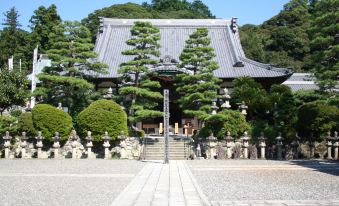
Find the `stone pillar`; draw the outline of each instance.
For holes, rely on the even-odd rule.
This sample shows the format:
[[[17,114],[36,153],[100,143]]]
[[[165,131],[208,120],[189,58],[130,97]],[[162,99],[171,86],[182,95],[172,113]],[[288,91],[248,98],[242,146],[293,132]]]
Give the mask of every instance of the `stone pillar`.
[[[42,149],[43,145],[42,141],[44,138],[42,135],[41,130],[40,132],[39,130],[38,135],[36,138],[37,142],[36,146],[37,148],[37,158],[40,159],[42,158]]]
[[[231,137],[231,133],[229,132],[227,132],[227,135],[225,139],[226,141],[227,152],[225,153],[227,153],[227,157],[228,159],[232,158],[232,148],[234,144],[234,139],[235,138]]]
[[[248,157],[248,150],[250,137],[249,137],[247,132],[245,132],[243,138],[242,136],[243,146],[243,156],[246,160]]]
[[[92,158],[92,152],[91,148],[93,147],[93,143],[92,142],[93,138],[92,138],[90,130],[89,132],[88,130],[86,139],[87,141],[87,145],[86,143],[87,151],[87,158],[90,159]]]
[[[105,134],[102,138],[104,141],[103,147],[105,148],[105,154],[104,159],[110,159],[110,154],[109,149],[110,145],[109,140],[110,142],[111,137],[109,137],[108,132],[105,132]]]
[[[282,139],[281,134],[280,131],[278,137],[276,137],[277,145],[277,158],[278,160],[282,160],[282,150],[283,142],[282,144],[283,137]]]
[[[337,160],[339,159],[339,139],[338,134],[335,130],[334,134],[334,138],[336,142],[333,144],[334,150],[334,159]]]
[[[266,150],[265,152],[266,145],[265,140],[266,138],[264,137],[264,133],[262,132],[260,137],[258,138],[259,142],[260,152],[261,156],[260,154],[260,159],[266,159],[265,156],[266,152],[265,154]]]
[[[54,157],[55,159],[59,158],[59,151],[60,145],[59,140],[60,142],[60,137],[58,132],[55,132],[55,136],[53,137],[54,145],[53,143],[54,153]]]
[[[125,141],[127,138],[123,131],[121,131],[120,136],[119,134],[118,138],[120,141],[120,145],[119,143],[120,149],[120,159],[128,159],[127,148],[126,141]]]
[[[3,136],[5,151],[5,158],[7,159],[10,157],[9,152],[10,154],[10,150],[9,148],[11,144],[10,142],[12,138],[9,134],[8,130],[7,132],[6,130],[5,136]]]
[[[75,130],[72,130],[71,135],[69,139],[72,141],[71,145],[72,149],[72,159],[77,159],[77,148],[79,136],[77,134]]]
[[[21,148],[21,157],[22,159],[26,158],[26,153],[27,139],[28,139],[26,135],[26,132],[22,132],[21,140],[20,144]]]
[[[216,159],[214,158],[216,155],[216,142],[217,138],[213,136],[213,133],[208,137],[207,138],[209,145],[209,151],[208,158],[211,159]]]

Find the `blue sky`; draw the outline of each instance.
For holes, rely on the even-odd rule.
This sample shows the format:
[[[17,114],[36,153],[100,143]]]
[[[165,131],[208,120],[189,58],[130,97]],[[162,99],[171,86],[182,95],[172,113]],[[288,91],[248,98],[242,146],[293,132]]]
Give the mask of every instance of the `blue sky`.
[[[40,5],[48,6],[54,3],[58,7],[58,12],[61,16],[63,20],[81,20],[94,10],[109,6],[113,4],[132,2],[139,4],[147,0],[0,0],[0,5],[1,23],[3,20],[3,13],[10,9],[11,7],[15,6],[21,15],[19,19],[24,29],[26,29],[30,18],[33,14],[33,11],[37,9]],[[282,9],[284,4],[288,2],[288,0],[203,0],[204,4],[208,5],[213,14],[220,18],[227,19],[233,17],[239,17],[239,25],[248,24],[260,24],[264,21],[277,14]],[[150,3],[150,0],[146,1]]]

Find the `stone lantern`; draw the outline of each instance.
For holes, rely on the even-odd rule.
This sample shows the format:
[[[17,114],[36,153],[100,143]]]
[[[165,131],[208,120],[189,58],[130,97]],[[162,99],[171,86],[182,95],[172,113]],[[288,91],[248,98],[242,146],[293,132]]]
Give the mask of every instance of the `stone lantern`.
[[[55,134],[53,138],[53,143],[54,141],[53,145],[54,151],[54,158],[59,158],[59,151],[60,145],[59,140],[60,142],[60,137],[58,132],[55,132]]]
[[[113,98],[113,91],[111,87],[109,89],[108,87],[107,93],[108,94],[104,95],[104,98],[109,100]]]
[[[230,97],[229,92],[227,88],[224,88],[223,91],[224,93],[222,97],[224,100],[224,102],[221,106],[222,109],[227,109],[231,108],[230,102],[231,96]]]
[[[6,130],[5,136],[3,136],[5,151],[5,158],[8,159],[10,155],[9,154],[10,150],[9,148],[11,144],[10,142],[12,138],[9,134],[8,130],[7,132]]]
[[[291,144],[293,151],[293,159],[298,159],[299,157],[299,151],[298,151],[300,139],[301,139],[298,134],[299,133],[296,133],[295,138],[292,142]]]
[[[331,160],[332,158],[332,144],[333,146],[332,141],[333,140],[335,139],[331,137],[331,132],[329,131],[328,130],[326,139],[327,141],[327,145],[326,143],[327,147],[327,159]]]
[[[339,159],[339,139],[338,134],[335,130],[334,135],[334,139],[335,143],[333,144],[334,150],[334,159],[337,160]]]
[[[109,140],[110,142],[111,138],[108,134],[108,132],[105,132],[104,136],[102,138],[104,141],[103,147],[105,148],[105,154],[104,159],[110,159],[109,149],[110,145]]]
[[[282,135],[280,131],[277,138],[276,136],[277,146],[277,159],[280,160],[282,159],[282,150],[283,142],[282,144],[283,139],[281,135]]]
[[[26,136],[26,132],[22,132],[22,135],[20,141],[21,139],[20,143],[21,149],[22,147],[21,152],[21,158],[26,158],[26,151],[27,141],[28,137]]]
[[[207,136],[207,139],[209,143],[209,157],[210,159],[214,159],[214,158],[216,155],[216,149],[217,143],[216,145],[217,140],[216,136],[215,138],[212,132],[211,134],[208,138]]]
[[[60,103],[59,101],[58,106],[57,108],[61,110],[63,110],[62,103]]]
[[[119,144],[121,148],[120,153],[120,158],[123,159],[128,159],[127,150],[127,148],[125,147],[127,147],[125,139],[126,141],[127,137],[124,133],[124,131],[121,131],[120,135],[117,137],[120,141],[120,144]]]
[[[92,158],[92,152],[93,142],[92,144],[93,137],[91,135],[91,131],[88,131],[87,134],[86,138],[85,138],[87,142],[86,144],[87,150],[87,157],[88,159]]]
[[[247,111],[248,107],[243,100],[241,104],[239,107],[241,111],[242,114],[246,116],[247,115]]]
[[[215,101],[213,101],[212,104],[211,109],[212,107],[212,115],[213,115],[217,114],[217,110],[220,108],[217,106]]]
[[[42,150],[43,144],[42,142],[44,138],[42,135],[41,130],[40,132],[39,130],[38,135],[39,136],[35,137],[37,141],[36,148],[37,146],[37,158],[40,159],[42,158]]]
[[[72,159],[77,159],[77,148],[79,136],[77,134],[75,130],[72,130],[71,134],[69,139],[73,142],[71,142],[72,152]]]
[[[247,132],[244,132],[244,136],[241,138],[243,143],[244,153],[244,158],[247,159],[248,157],[248,153],[249,141],[251,138],[249,137]]]
[[[232,147],[234,144],[234,138],[232,137],[230,132],[228,130],[227,134],[226,138],[225,136],[227,151],[227,158],[230,158],[228,159],[232,158]]]
[[[265,156],[266,152],[265,154],[266,142],[265,144],[266,137],[265,139],[264,134],[265,133],[261,132],[261,136],[258,138],[260,150],[260,155],[261,153],[260,158],[262,159],[266,159]]]

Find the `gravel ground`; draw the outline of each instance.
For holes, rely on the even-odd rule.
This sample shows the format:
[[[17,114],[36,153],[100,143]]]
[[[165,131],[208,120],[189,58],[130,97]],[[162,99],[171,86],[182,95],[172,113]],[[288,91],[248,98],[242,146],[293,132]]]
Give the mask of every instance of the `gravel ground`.
[[[1,206],[34,205],[34,206],[43,205],[70,205],[74,206],[81,205],[110,205],[121,190],[122,191],[145,164],[137,161],[103,160],[35,160],[0,160],[0,194]]]
[[[212,161],[203,160],[201,161],[187,161],[190,168],[198,183],[204,192],[212,202],[253,200],[334,200],[339,199],[339,162],[317,161],[273,161],[251,160],[242,160]]]

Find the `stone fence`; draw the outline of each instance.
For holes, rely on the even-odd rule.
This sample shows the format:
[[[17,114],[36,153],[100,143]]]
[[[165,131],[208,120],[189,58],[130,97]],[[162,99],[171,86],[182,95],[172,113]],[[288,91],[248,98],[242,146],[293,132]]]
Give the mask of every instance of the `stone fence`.
[[[3,137],[4,158],[19,158],[26,159],[35,158],[42,159],[53,158],[58,159],[67,158],[78,159],[85,158],[92,159],[99,158],[110,159],[114,156],[121,159],[139,159],[141,152],[141,146],[139,138],[127,137],[123,132],[118,136],[119,144],[111,148],[110,140],[112,139],[107,132],[102,136],[103,144],[102,143],[103,154],[100,154],[101,152],[96,153],[92,151],[93,145],[93,138],[90,131],[82,142],[74,129],[65,144],[61,147],[60,142],[60,137],[57,131],[52,139],[53,141],[51,148],[44,148],[43,142],[44,138],[40,131],[35,138],[37,144],[29,143],[25,132],[24,131],[20,137],[16,137],[15,143],[11,144],[12,138],[7,130],[6,134]],[[0,149],[0,157],[3,155]]]
[[[300,155],[305,158],[315,158],[315,151],[317,151],[318,157],[333,160],[339,160],[339,139],[338,134],[336,131],[332,137],[329,131],[327,136],[326,141],[321,143],[317,142],[313,142],[300,143],[298,135],[290,144],[283,144],[284,139],[280,134],[275,139],[275,144],[268,148],[266,144],[266,139],[262,133],[255,145],[250,143],[251,138],[246,131],[241,138],[236,140],[228,133],[224,140],[220,141],[211,134],[205,141],[201,140],[193,147],[194,152],[191,157],[199,159],[203,158],[210,159],[259,159],[275,159],[279,160],[286,159],[299,159]]]

